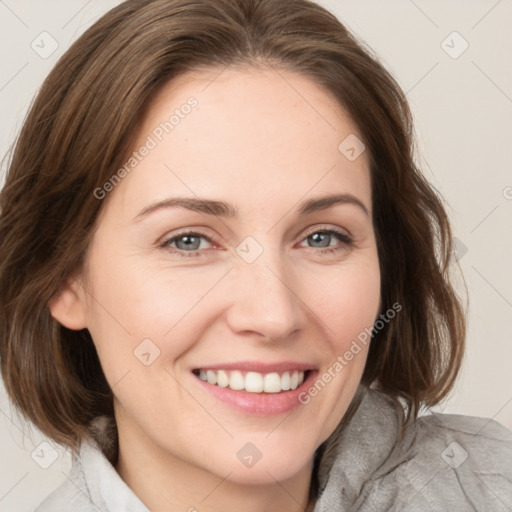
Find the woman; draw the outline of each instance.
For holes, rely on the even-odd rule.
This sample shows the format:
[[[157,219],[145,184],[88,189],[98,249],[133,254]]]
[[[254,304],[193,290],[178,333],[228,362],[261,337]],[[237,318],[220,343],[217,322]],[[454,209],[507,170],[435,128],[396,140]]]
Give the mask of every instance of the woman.
[[[492,420],[450,415],[418,416],[421,408],[438,404],[451,389],[459,371],[465,340],[464,311],[450,283],[451,231],[441,199],[414,165],[411,116],[404,95],[394,80],[327,10],[305,0],[128,0],[109,12],[89,29],[60,60],[44,84],[19,136],[1,198],[0,236],[1,350],[3,379],[14,404],[47,436],[74,451],[71,476],[36,509],[41,512],[61,510],[189,510],[308,511],[341,510],[505,510],[511,503],[511,432]]]

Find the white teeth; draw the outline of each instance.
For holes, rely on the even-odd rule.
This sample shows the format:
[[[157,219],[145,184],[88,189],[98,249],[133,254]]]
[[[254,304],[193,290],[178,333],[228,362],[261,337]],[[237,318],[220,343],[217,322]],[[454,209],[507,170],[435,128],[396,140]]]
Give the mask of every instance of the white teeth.
[[[217,373],[217,385],[221,387],[227,387],[229,384],[229,378],[226,372],[220,369]]]
[[[262,374],[255,372],[248,372],[245,377],[245,390],[249,392],[258,393],[263,392],[263,378]]]
[[[263,379],[263,390],[267,393],[277,393],[281,391],[281,379],[278,373],[271,373],[265,375]]]
[[[245,383],[243,375],[240,371],[232,371],[230,376],[229,383],[229,387],[234,390],[240,390],[244,389],[245,385]]]
[[[281,380],[281,388],[284,390],[289,390],[291,389],[290,384],[290,378],[291,380],[290,373],[288,372],[286,372],[282,375]]]
[[[216,372],[215,372],[211,370],[207,370],[206,374],[207,380],[208,383],[213,384],[217,384],[217,377]],[[199,377],[201,378],[201,373]]]
[[[282,391],[294,390],[304,382],[304,371],[300,371],[296,370],[291,372],[288,371],[281,374],[277,372],[265,374],[250,371],[245,374],[238,370],[206,370],[200,369],[198,377],[204,381],[224,388],[228,387],[234,390],[244,390],[251,393],[278,393]]]
[[[294,371],[291,376],[290,386],[292,390],[296,389],[298,385],[298,372],[296,371]]]

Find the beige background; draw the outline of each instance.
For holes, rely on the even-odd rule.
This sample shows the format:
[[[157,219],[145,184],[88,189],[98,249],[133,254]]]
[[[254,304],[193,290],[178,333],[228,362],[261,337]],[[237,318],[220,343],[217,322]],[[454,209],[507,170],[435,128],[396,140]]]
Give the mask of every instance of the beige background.
[[[510,61],[512,50],[512,4],[511,0],[453,1],[397,0],[384,2],[354,0],[346,1],[324,0],[319,3],[329,8],[373,50],[406,91],[414,114],[421,153],[420,161],[428,178],[447,200],[457,242],[460,263],[468,285],[470,303],[468,349],[463,372],[454,393],[440,409],[449,412],[492,417],[512,428],[512,188],[512,72]],[[0,38],[2,70],[0,81],[0,117],[2,124],[0,151],[2,157],[14,139],[33,96],[58,58],[79,35],[103,13],[119,2],[112,0],[0,0]],[[68,454],[58,447],[39,443],[47,441],[37,432],[29,429],[13,409],[0,385],[0,511],[29,512],[64,479],[70,463]],[[46,37],[44,48],[49,52],[52,41],[41,32],[48,32],[58,45],[54,53],[43,58],[31,48]]]

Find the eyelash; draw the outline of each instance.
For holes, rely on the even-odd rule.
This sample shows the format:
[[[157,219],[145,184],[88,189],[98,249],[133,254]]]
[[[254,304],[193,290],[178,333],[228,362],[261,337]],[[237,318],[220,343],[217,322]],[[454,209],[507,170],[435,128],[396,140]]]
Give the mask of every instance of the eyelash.
[[[211,238],[201,232],[191,231],[186,231],[165,240],[159,246],[164,249],[173,249],[170,251],[182,257],[202,257],[205,249],[199,249],[192,251],[186,251],[174,248],[170,248],[169,244],[185,236],[191,236],[204,238],[210,243],[216,244]],[[301,242],[313,234],[319,233],[333,235],[342,242],[341,246],[330,247],[317,251],[323,255],[335,253],[343,249],[343,246],[348,247],[352,246],[354,240],[348,235],[335,229],[329,228],[331,229],[318,229],[310,232],[305,235]],[[314,249],[312,246],[310,249]]]

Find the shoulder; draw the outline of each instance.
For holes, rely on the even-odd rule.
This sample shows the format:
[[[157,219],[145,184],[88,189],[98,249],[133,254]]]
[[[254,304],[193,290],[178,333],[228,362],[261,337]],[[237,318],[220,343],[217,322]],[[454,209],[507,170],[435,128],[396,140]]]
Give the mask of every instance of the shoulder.
[[[109,457],[112,453],[111,449],[116,440],[110,438],[108,428],[109,420],[101,417],[94,424],[99,430],[92,436],[86,438],[82,441],[79,452],[73,456],[71,471],[63,483],[44,500],[34,512],[84,512],[112,511],[150,512],[118,474]]]
[[[97,511],[96,506],[91,502],[84,476],[80,466],[80,462],[75,459],[72,469],[61,485],[47,496],[39,505],[34,512],[52,512],[59,511],[88,512]]]
[[[431,414],[421,417],[407,427],[403,438],[397,442],[388,459],[375,474],[371,486],[399,490],[404,508],[411,507],[422,510],[421,506],[436,510],[446,510],[453,506],[456,511],[462,506],[469,510],[488,510],[499,511],[512,509],[512,431],[492,419],[452,414]]]
[[[512,431],[496,421],[489,418],[450,414],[432,414],[418,418],[414,432],[417,436],[414,445],[427,455],[432,452],[442,448],[441,457],[451,467],[461,465],[466,462],[476,470],[486,471],[499,470],[510,473],[512,469]]]
[[[361,402],[352,418],[340,430],[332,449],[325,450],[326,456],[320,463],[318,472],[319,496],[315,512],[343,509],[365,512],[379,510],[427,512],[434,510],[491,510],[495,512],[512,510],[512,432],[492,419],[459,415],[431,414],[409,422],[401,432],[401,405],[383,392],[366,388]]]

